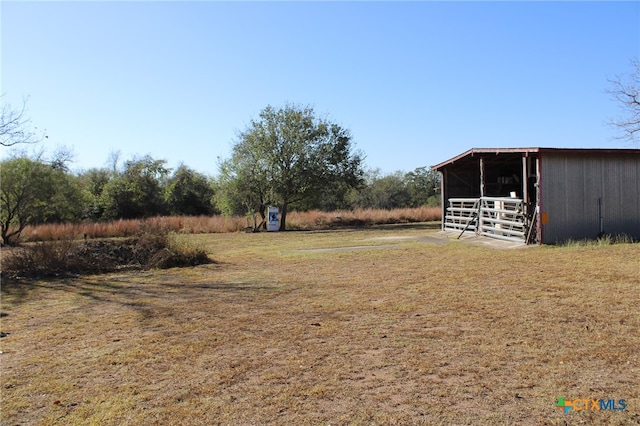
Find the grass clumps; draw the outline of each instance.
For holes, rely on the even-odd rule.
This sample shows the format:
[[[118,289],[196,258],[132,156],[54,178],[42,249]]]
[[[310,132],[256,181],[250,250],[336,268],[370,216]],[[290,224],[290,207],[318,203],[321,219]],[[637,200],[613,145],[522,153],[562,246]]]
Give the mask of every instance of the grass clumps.
[[[639,241],[630,236],[626,234],[604,234],[595,239],[589,239],[575,240],[571,239],[564,242],[559,245],[569,247],[602,247],[617,244],[629,244],[638,243]]]
[[[77,240],[68,239],[33,243],[14,249],[3,258],[2,266],[3,274],[14,277],[28,277],[32,278],[58,276],[106,273],[125,269],[130,270],[160,269],[176,267],[194,266],[211,262],[205,250],[178,239],[176,235],[162,229],[144,228],[132,237],[115,239]]]

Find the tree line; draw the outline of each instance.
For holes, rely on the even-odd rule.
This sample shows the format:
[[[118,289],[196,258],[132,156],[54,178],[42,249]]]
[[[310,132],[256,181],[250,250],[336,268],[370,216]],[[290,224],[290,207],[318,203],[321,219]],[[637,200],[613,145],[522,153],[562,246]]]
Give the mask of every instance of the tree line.
[[[436,192],[439,186],[438,175],[423,166],[407,173],[400,171],[390,174],[364,168],[364,154],[355,150],[348,130],[324,118],[319,118],[312,108],[292,105],[277,109],[269,106],[239,135],[233,146],[231,157],[219,162],[219,174],[215,177],[201,173],[183,164],[174,169],[168,168],[166,160],[146,156],[129,159],[120,164],[116,155],[109,166],[73,172],[68,168],[72,155],[62,149],[52,156],[17,154],[0,162],[0,231],[3,244],[13,244],[27,225],[47,223],[133,219],[167,215],[245,215],[253,220],[255,229],[263,227],[267,205],[279,206],[281,210],[280,229],[286,229],[286,212],[293,210],[301,211],[312,210],[332,211],[341,209],[370,208],[389,209],[440,204]],[[5,147],[19,142],[15,139],[7,139]]]
[[[333,210],[363,208],[389,209],[427,205],[439,205],[439,176],[423,166],[407,173],[399,171],[385,176],[378,170],[365,169],[363,152],[355,150],[349,130],[317,115],[312,107],[287,104],[281,108],[267,107],[239,135],[233,146],[231,157],[220,162],[218,178],[210,177],[183,165],[171,171],[165,161],[148,156],[127,160],[120,168],[114,160],[113,167],[92,169],[72,174],[68,167],[70,156],[61,150],[51,159],[18,155],[0,162],[0,244],[10,244],[18,238],[25,226],[32,224],[89,220],[94,221],[139,218],[163,215],[205,215],[220,214],[253,216],[255,229],[263,225],[267,205],[275,205],[281,207],[280,229],[286,229],[286,215],[289,210]],[[609,93],[621,108],[621,115],[611,120],[611,124],[621,130],[621,138],[637,143],[640,132],[640,61],[636,58],[631,62],[632,70],[629,75],[611,79]],[[47,138],[46,132],[31,127],[24,103],[21,109],[15,109],[3,102],[0,111],[0,148],[5,149],[18,145],[38,143]]]

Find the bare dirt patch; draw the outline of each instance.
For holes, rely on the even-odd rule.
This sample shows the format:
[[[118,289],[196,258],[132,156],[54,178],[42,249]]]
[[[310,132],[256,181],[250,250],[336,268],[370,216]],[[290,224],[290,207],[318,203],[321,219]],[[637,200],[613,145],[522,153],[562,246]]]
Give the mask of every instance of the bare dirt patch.
[[[496,250],[464,244],[421,244],[413,238],[423,232],[415,229],[377,230],[306,233],[200,235],[194,238],[220,263],[185,269],[110,274],[76,279],[2,282],[1,329],[9,334],[1,340],[2,424],[564,424],[638,424],[640,420],[640,315],[640,271],[637,267],[639,245],[623,244],[601,247],[535,247],[525,250]],[[626,411],[574,412],[566,415],[553,407],[558,398],[626,398]],[[296,253],[292,250],[356,246],[369,238],[412,236],[388,241],[400,247],[392,249]]]

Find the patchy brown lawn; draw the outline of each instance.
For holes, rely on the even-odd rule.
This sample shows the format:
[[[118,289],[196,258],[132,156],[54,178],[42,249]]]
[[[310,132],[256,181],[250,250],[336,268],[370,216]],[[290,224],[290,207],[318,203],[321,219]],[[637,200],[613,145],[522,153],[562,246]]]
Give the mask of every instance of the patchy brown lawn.
[[[123,273],[63,280],[2,282],[1,331],[9,334],[1,340],[1,424],[405,424],[640,424],[640,244],[623,244],[601,247],[535,247],[522,250],[498,250],[454,241],[443,243],[421,237],[435,232],[414,226],[370,230],[257,234],[214,234],[187,237],[206,247],[216,264],[184,269]],[[557,398],[626,399],[626,411],[575,411],[565,414],[554,408]],[[336,251],[309,251],[310,249],[343,248]]]

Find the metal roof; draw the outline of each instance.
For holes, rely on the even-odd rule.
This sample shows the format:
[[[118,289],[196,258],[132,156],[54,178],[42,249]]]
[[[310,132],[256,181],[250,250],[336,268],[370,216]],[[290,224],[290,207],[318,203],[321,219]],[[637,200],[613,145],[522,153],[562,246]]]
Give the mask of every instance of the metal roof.
[[[526,148],[472,148],[450,159],[430,167],[433,170],[439,170],[448,165],[453,164],[463,159],[470,158],[479,155],[521,154],[538,153],[554,153],[597,154],[631,154],[640,155],[640,149],[597,148],[554,148],[532,147]]]

